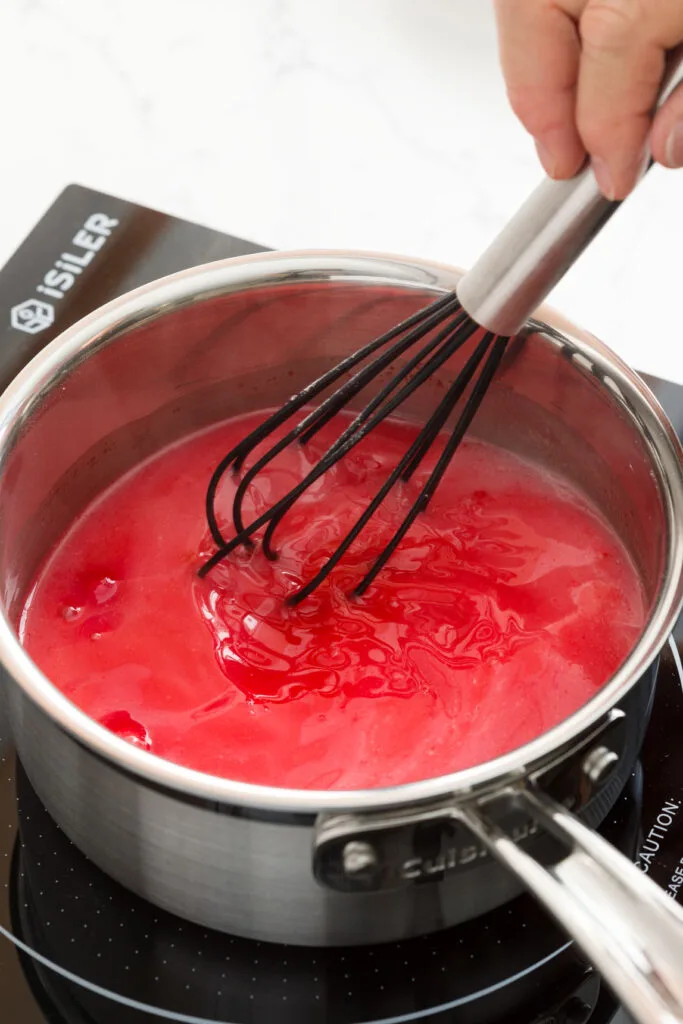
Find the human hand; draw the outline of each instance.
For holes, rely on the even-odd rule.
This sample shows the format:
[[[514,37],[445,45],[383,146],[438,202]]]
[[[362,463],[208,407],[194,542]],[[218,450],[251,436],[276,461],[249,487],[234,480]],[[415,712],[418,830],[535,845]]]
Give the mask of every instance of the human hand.
[[[608,199],[623,199],[639,178],[648,139],[653,158],[666,167],[683,167],[683,89],[677,89],[652,119],[652,111],[664,72],[666,52],[683,41],[683,0],[495,0],[502,65],[512,108],[534,138],[541,162],[551,178],[569,178],[577,172],[589,154],[600,189]]]

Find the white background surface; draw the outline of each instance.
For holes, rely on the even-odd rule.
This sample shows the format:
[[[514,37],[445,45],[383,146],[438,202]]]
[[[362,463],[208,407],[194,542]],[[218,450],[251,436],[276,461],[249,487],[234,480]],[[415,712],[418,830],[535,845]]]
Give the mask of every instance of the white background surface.
[[[0,263],[5,260],[66,183],[77,182],[277,247],[345,247],[391,251],[468,266],[540,178],[533,147],[508,110],[497,61],[490,0],[0,0]],[[635,366],[683,382],[683,258],[683,174],[655,170],[551,297],[555,305],[605,340]]]

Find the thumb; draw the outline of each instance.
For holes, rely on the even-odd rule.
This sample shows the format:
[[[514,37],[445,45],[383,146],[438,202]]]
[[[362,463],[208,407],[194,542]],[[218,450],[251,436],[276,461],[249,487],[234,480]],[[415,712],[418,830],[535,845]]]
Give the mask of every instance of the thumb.
[[[653,125],[650,142],[652,154],[655,160],[666,167],[675,168],[683,167],[683,87],[679,86],[657,114]]]

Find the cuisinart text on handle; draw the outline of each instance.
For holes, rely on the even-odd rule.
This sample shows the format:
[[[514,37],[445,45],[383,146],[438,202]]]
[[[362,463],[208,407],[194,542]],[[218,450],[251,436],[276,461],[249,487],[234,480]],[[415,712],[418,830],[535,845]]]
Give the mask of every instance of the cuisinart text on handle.
[[[42,295],[54,300],[60,300],[74,284],[77,278],[91,262],[104,245],[119,221],[102,213],[93,213],[88,218],[83,227],[78,230],[71,241],[71,251],[62,254],[44,276],[42,282],[36,286],[36,291],[41,297],[28,299],[16,305],[11,309],[10,322],[13,328],[29,334],[36,334],[52,325],[55,318],[55,303],[45,300]]]

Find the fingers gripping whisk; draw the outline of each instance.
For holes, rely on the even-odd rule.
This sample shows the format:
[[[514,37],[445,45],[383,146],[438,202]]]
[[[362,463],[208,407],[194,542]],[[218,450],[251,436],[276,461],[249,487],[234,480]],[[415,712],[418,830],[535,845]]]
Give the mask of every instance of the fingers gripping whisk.
[[[222,459],[211,478],[206,494],[206,517],[217,550],[198,572],[202,577],[238,547],[252,548],[256,532],[263,530],[262,546],[266,556],[276,558],[274,535],[284,517],[306,491],[398,408],[472,338],[472,351],[429,418],[360,517],[316,575],[287,601],[295,605],[312,593],[339,562],[398,481],[409,479],[427,454],[462,398],[462,408],[430,475],[392,537],[352,593],[362,594],[391,556],[420,512],[425,510],[480,405],[510,339],[483,330],[462,308],[455,294],[449,293],[411,316],[339,363],[290,399]],[[399,370],[366,404],[302,480],[271,507],[247,524],[244,517],[244,499],[255,478],[290,444],[305,444],[396,360],[411,353]],[[235,492],[232,506],[233,536],[227,540],[219,524],[216,503],[219,485],[226,472],[240,473],[249,455],[298,413],[336,385],[332,391],[253,463],[243,474]]]
[[[481,403],[510,338],[520,332],[532,314],[621,204],[604,199],[589,163],[569,181],[544,180],[459,282],[456,291],[440,298],[354,353],[302,390],[224,457],[211,477],[206,498],[206,516],[217,551],[199,570],[203,576],[238,546],[252,547],[255,534],[263,528],[263,548],[267,556],[275,558],[274,535],[283,518],[307,489],[362,441],[379,423],[397,409],[471,338],[474,349],[415,439],[368,506],[318,573],[287,601],[297,604],[316,589],[346,552],[396,484],[411,477],[462,400],[452,431],[419,495],[394,534],[353,592],[362,594],[398,546],[418,514],[426,508]],[[304,444],[396,360],[414,348],[415,352],[355,417],[300,483],[247,525],[243,513],[244,497],[255,478],[288,444]],[[234,536],[227,541],[219,526],[215,505],[220,480],[229,468],[238,473],[251,453],[307,405],[333,385],[340,385],[247,469],[236,490],[232,511]],[[683,49],[671,53],[656,104],[659,108],[683,78]]]

